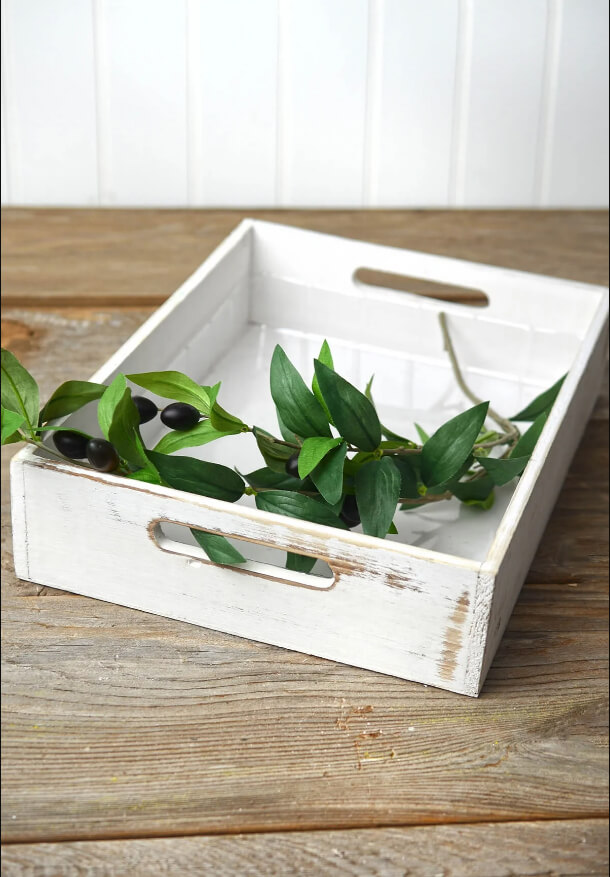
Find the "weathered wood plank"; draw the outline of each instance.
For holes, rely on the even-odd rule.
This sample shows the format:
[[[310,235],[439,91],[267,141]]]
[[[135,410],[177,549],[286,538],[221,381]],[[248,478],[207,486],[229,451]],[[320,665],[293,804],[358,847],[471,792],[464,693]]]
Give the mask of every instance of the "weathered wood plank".
[[[382,211],[209,210],[82,210],[5,208],[2,212],[2,295],[5,303],[15,306],[34,306],[87,304],[94,306],[157,305],[173,292],[246,215],[364,240],[593,283],[607,284],[608,213],[604,211]]]
[[[4,839],[26,840],[313,828],[469,820],[597,816],[606,814],[605,770],[606,648],[601,589],[585,592],[578,605],[572,588],[532,587],[513,617],[480,701],[467,701],[443,692],[78,597],[14,597],[4,600]]]
[[[249,835],[167,838],[100,842],[48,843],[4,846],[1,872],[7,877],[152,877],[161,874],[206,875],[252,877],[292,877],[318,875],[357,877],[376,875],[383,877],[515,877],[577,877],[606,875],[608,864],[608,824],[606,820],[561,821],[437,826]]]
[[[607,544],[606,445],[607,402],[602,400],[583,440],[480,701],[468,701],[446,693],[73,596],[17,581],[11,572],[7,492],[3,492],[3,593],[6,618],[4,661],[4,837],[12,841],[316,827],[367,826],[413,822],[601,816],[605,814],[607,636],[606,632]],[[46,288],[52,297],[65,286],[72,303],[78,290],[135,289],[144,296],[147,283],[163,297],[173,289],[238,220],[239,214],[221,213],[133,212],[132,218],[84,211],[33,214],[59,229],[32,228],[32,211],[12,211],[26,235],[3,252],[22,301]],[[384,213],[377,227],[372,214],[322,214],[293,214],[294,224],[599,283],[605,280],[605,214],[496,214]],[[4,310],[13,350],[32,368],[47,392],[67,377],[87,377],[148,314],[149,308],[131,309]],[[140,267],[132,270],[127,255],[137,242],[136,218],[142,223]],[[69,256],[89,234],[90,247],[80,265]],[[160,227],[176,237],[173,261],[160,234]],[[199,231],[218,235],[202,253]],[[97,251],[100,228],[108,235],[105,254]],[[68,231],[63,251],[59,225]]]

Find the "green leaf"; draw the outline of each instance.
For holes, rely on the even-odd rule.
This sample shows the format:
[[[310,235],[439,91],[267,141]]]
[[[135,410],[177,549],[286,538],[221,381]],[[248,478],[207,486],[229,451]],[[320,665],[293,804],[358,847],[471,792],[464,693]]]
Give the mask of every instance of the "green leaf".
[[[309,475],[328,453],[334,448],[341,444],[343,440],[339,438],[310,437],[305,440],[299,453],[298,462],[298,469],[300,477],[304,479],[308,475]]]
[[[221,565],[232,565],[246,563],[246,559],[224,536],[203,531],[191,528],[191,532],[200,546],[207,555],[210,560]]]
[[[235,502],[243,495],[245,487],[242,478],[234,471],[225,466],[184,456],[173,457],[153,451],[149,451],[148,455],[165,482],[172,488],[229,502]]]
[[[2,378],[1,385],[1,404],[5,409],[22,415],[28,432],[32,432],[38,421],[39,397],[39,390],[36,381],[29,372],[10,351],[2,348],[0,361]]]
[[[304,573],[309,573],[315,565],[317,558],[289,552],[287,555],[285,567],[288,570]]]
[[[382,435],[387,439],[397,444],[397,446],[409,448],[416,448],[417,446],[415,442],[392,431],[382,424]],[[381,447],[386,446],[382,442]]]
[[[529,457],[532,453],[548,418],[550,412],[546,411],[539,415],[529,428],[520,438],[512,450],[509,459],[524,457]]]
[[[271,394],[282,419],[287,428],[302,438],[314,436],[331,436],[328,419],[322,407],[312,392],[308,389],[299,373],[290,361],[281,347],[277,344],[272,359],[270,377]]]
[[[318,502],[322,504],[334,514],[337,516],[340,516],[344,500],[344,498],[342,495],[336,503],[330,504],[319,494],[314,494],[313,499]]]
[[[71,432],[83,436],[88,439],[93,438],[90,434],[70,426],[61,426],[50,425],[46,426],[40,426],[36,427],[36,433],[54,432]]]
[[[400,511],[410,511],[419,509],[420,511],[422,508],[422,504],[413,502],[414,503],[407,503],[400,504]]]
[[[15,441],[21,440],[21,435],[17,432],[21,426],[25,421],[25,417],[23,413],[14,412],[1,406],[1,444],[3,445],[16,442]],[[16,433],[16,438],[14,437]]]
[[[210,420],[203,420],[190,430],[182,431],[171,431],[162,437],[153,450],[159,453],[170,454],[182,449],[189,447],[201,446],[230,434],[230,433],[220,431],[214,428]]]
[[[459,482],[463,476],[469,473],[474,462],[475,458],[473,454],[469,455],[455,475],[446,481],[435,485],[428,486],[424,486],[421,495],[439,495],[453,490],[453,486]]]
[[[364,464],[376,459],[375,455],[371,452],[357,452],[351,459],[347,459],[345,463],[345,471],[346,475],[353,476]]]
[[[166,371],[131,374],[126,376],[132,383],[164,398],[193,405],[198,411],[209,416],[211,403],[209,388],[203,387],[181,372],[170,370]]]
[[[329,368],[334,370],[334,364],[332,354],[328,342],[324,340],[317,359]],[[328,419],[332,422],[332,418],[329,410],[320,389],[317,376],[314,372],[312,383],[312,389],[314,394],[320,403]]]
[[[414,425],[419,437],[422,444],[424,444],[428,441],[430,437],[428,433],[416,422]]]
[[[279,410],[276,407],[276,414],[278,422],[279,429],[283,439],[288,442],[294,444],[301,445],[302,441],[296,434],[287,428],[281,417]]]
[[[325,456],[311,473],[311,479],[325,501],[331,505],[338,503],[341,499],[343,491],[343,477],[344,465],[347,449],[346,443],[341,441],[341,444],[334,448]]]
[[[347,529],[345,524],[339,518],[326,504],[311,497],[285,491],[267,491],[257,494],[255,499],[257,507],[261,510],[308,521],[314,523],[342,529]]]
[[[158,473],[150,463],[149,468],[142,468],[128,474],[127,477],[133,480],[153,484],[162,485],[163,483]]]
[[[211,407],[210,416],[210,422],[215,429],[226,434],[236,434],[248,430],[247,425],[239,418],[231,414],[224,409],[215,401]]]
[[[529,455],[520,457],[507,459],[485,458],[479,458],[478,461],[482,467],[486,470],[495,485],[501,486],[509,482],[514,478],[522,474],[529,460]]]
[[[40,424],[65,416],[78,410],[90,402],[99,399],[106,390],[106,385],[85,381],[67,381],[58,387],[44,406],[39,419]]]
[[[119,374],[105,390],[99,402],[97,411],[98,421],[102,432],[106,439],[108,439],[108,435],[116,407],[127,390],[125,375]]]
[[[356,498],[364,534],[384,538],[390,527],[400,495],[401,481],[401,476],[392,459],[386,456],[368,463],[359,470],[355,477]]]
[[[388,529],[387,535],[396,535],[398,534],[398,530],[396,526],[393,521],[392,521],[389,528]]]
[[[422,481],[429,486],[440,484],[452,478],[472,453],[473,446],[487,414],[489,403],[484,402],[454,417],[438,429],[424,444],[420,458]]]
[[[296,451],[276,441],[270,434],[258,427],[253,427],[253,432],[260,452],[267,466],[274,471],[280,473],[285,473],[285,464]]]
[[[452,489],[452,493],[463,503],[470,506],[477,506],[488,510],[493,504],[495,498],[494,491],[494,483],[490,475],[485,475],[484,477],[475,479],[471,481],[459,482],[453,485]]]
[[[553,405],[559,393],[567,375],[564,375],[551,387],[539,395],[524,409],[509,419],[512,421],[534,421],[542,414],[549,411]]]
[[[381,440],[381,426],[374,406],[358,389],[318,360],[313,363],[320,388],[333,419],[334,424],[342,436],[349,442],[364,451],[373,451],[378,447]]]
[[[221,386],[221,382],[217,382],[214,386],[201,386],[201,390],[203,390],[207,395],[210,401],[210,409],[215,403]]]
[[[415,499],[419,497],[417,473],[409,459],[405,456],[395,455],[390,458],[397,469],[401,477],[400,494],[400,498],[411,498]]]
[[[375,375],[373,374],[370,378],[366,385],[365,390],[365,395],[368,400],[373,404],[372,387],[374,381]],[[320,357],[320,361],[322,361],[321,359]]]
[[[281,473],[276,472],[267,467],[264,467],[242,476],[249,485],[255,489],[268,488],[268,489],[289,490],[297,491],[303,489],[304,481],[289,475],[285,472]]]
[[[103,394],[98,405],[98,419],[103,433],[115,448],[120,457],[137,467],[146,469],[150,467],[150,462],[139,432],[139,415],[131,396],[131,390],[127,387],[125,375],[119,374]]]

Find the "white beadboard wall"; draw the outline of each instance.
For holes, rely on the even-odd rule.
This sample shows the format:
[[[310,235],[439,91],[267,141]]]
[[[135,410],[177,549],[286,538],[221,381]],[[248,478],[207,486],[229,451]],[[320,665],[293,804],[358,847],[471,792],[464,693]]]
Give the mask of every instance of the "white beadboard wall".
[[[426,207],[606,207],[608,200],[608,0],[176,0],[2,0],[2,201],[4,205]]]

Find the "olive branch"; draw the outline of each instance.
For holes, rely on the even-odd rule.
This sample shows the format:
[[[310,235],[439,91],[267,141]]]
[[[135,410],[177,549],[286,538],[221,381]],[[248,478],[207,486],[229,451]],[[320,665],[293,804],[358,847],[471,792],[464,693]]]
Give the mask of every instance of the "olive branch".
[[[65,462],[231,502],[251,494],[258,509],[341,529],[360,527],[366,535],[382,538],[397,531],[394,521],[397,507],[404,512],[455,499],[467,505],[489,510],[494,501],[495,489],[512,481],[523,473],[564,379],[559,380],[516,415],[506,419],[468,387],[458,360],[445,313],[438,314],[444,345],[457,385],[473,406],[444,423],[430,436],[417,424],[413,425],[418,440],[397,434],[381,423],[372,395],[373,377],[363,392],[335,371],[331,350],[325,340],[314,364],[314,379],[309,387],[281,347],[276,346],[270,366],[270,389],[277,413],[279,437],[226,411],[217,401],[221,384],[205,387],[177,370],[117,375],[109,385],[78,381],[63,382],[39,411],[39,391],[35,379],[10,351],[2,349],[2,445],[24,441]],[[216,463],[174,453],[242,433],[253,435],[265,465],[247,475]],[[225,537],[192,529],[194,537],[212,561],[222,564],[241,564],[247,561]],[[57,425],[53,422],[95,402],[101,437]],[[153,448],[146,448],[139,427],[158,416],[168,430]],[[289,552],[287,568],[309,573],[316,559]],[[129,383],[170,402],[161,409],[148,396],[134,395]],[[516,423],[530,424],[522,435]],[[49,431],[55,448],[43,441]]]

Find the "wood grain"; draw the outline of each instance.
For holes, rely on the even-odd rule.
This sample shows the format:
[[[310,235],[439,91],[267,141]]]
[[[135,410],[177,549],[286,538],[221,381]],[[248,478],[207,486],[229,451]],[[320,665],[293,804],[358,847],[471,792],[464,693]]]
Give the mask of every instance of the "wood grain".
[[[303,873],[441,874],[433,853],[441,848],[444,873],[487,875],[511,873],[604,874],[607,868],[599,818],[607,815],[607,389],[589,424],[479,702],[435,690],[21,582],[12,574],[7,490],[2,495],[4,640],[3,657],[3,840],[29,842],[320,828],[275,837],[175,839],[109,845],[8,848],[2,866],[23,869],[6,873],[120,873],[156,861],[178,874],[181,862],[210,861],[209,872],[236,873],[235,863],[251,862],[251,873],[285,873],[290,856]],[[5,229],[8,300],[32,301],[44,291],[53,309],[4,308],[2,334],[41,380],[43,395],[67,377],[88,377],[150,312],[145,282],[126,261],[131,245],[157,296],[169,293],[202,258],[201,239],[210,247],[237,221],[238,214],[170,212],[98,212],[10,210]],[[359,236],[600,283],[605,280],[605,214],[466,214],[384,212],[375,226],[373,214],[292,214],[285,220]],[[90,303],[115,287],[132,291],[146,306],[98,308]],[[488,820],[526,820],[513,827],[441,825]],[[64,280],[72,306],[59,309],[63,255],[68,259]],[[91,245],[85,259],[70,261],[80,238]],[[418,829],[363,829],[411,823],[439,823]],[[134,247],[136,215],[142,226],[143,251]],[[3,478],[13,448],[3,448]],[[95,277],[103,262],[98,231],[109,262]],[[170,271],[167,247],[176,249]],[[337,836],[329,829],[355,827]]]
[[[564,821],[533,822],[314,832],[294,832],[213,837],[163,838],[140,840],[51,844],[11,845],[3,849],[2,877],[156,877],[161,874],[188,875],[291,877],[321,875],[348,877],[484,877],[602,877],[608,873],[608,825],[606,819]]]
[[[2,297],[6,305],[28,307],[89,305],[93,307],[158,305],[167,298],[246,215],[353,238],[598,284],[607,284],[608,212],[596,211],[406,211],[392,210],[370,211],[221,210],[207,211],[171,210],[78,210],[5,208],[2,212]]]

